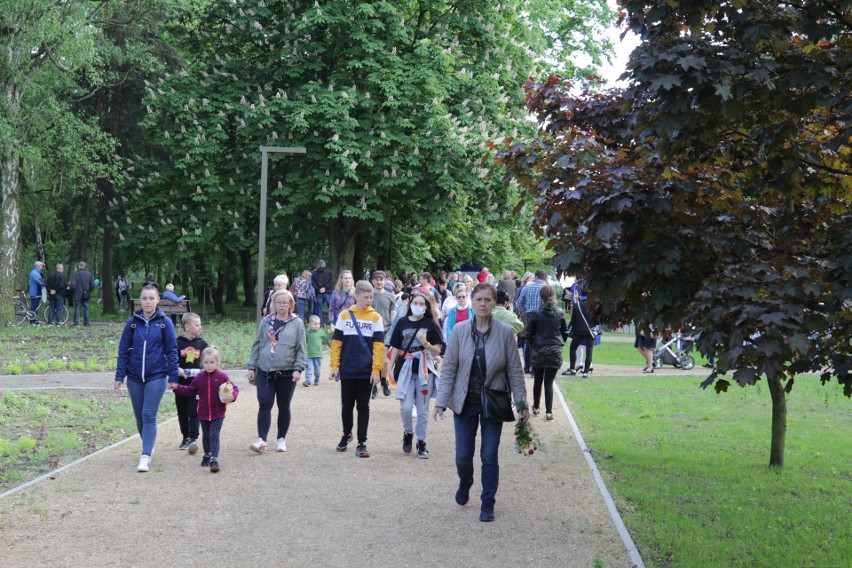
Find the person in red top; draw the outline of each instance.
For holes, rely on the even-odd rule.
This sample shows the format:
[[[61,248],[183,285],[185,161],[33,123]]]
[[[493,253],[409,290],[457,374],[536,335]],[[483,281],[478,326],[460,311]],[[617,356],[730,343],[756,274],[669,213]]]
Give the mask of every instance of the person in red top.
[[[488,276],[489,276],[490,272],[488,268],[483,266],[477,275],[477,279],[479,283],[484,283]]]
[[[202,427],[204,455],[201,466],[210,468],[211,473],[216,473],[220,471],[218,459],[220,447],[220,433],[226,412],[227,404],[234,402],[239,394],[239,388],[232,383],[227,375],[219,369],[220,361],[220,355],[216,347],[207,347],[202,353],[202,365],[204,370],[196,375],[190,385],[180,385],[176,383],[169,383],[168,388],[183,396],[198,396],[198,405],[197,412]]]

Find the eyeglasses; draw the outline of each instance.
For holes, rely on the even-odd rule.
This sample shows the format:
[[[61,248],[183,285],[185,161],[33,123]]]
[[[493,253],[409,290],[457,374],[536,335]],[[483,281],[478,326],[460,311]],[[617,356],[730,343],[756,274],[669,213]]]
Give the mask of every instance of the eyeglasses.
[[[462,294],[455,296],[460,299],[460,298],[464,298],[469,297],[465,294]]]
[[[275,303],[277,305],[284,305],[292,303],[288,300],[276,300]]]

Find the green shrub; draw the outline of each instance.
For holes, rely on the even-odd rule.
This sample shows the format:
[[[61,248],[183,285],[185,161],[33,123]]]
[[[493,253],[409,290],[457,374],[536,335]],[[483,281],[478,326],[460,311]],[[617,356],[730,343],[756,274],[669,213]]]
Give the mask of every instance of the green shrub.
[[[78,361],[74,360],[69,365],[70,369],[73,371],[77,372],[81,372],[85,370],[85,365],[82,361]]]
[[[87,366],[88,370],[97,372],[102,370],[103,366],[95,359],[89,359],[86,366]]]
[[[62,360],[57,359],[53,360],[49,363],[49,369],[55,372],[63,370],[67,368],[66,362]]]
[[[39,373],[39,368],[38,364],[34,363],[26,365],[26,369],[27,373],[34,374]]]
[[[18,375],[22,374],[23,369],[22,365],[21,365],[17,363],[9,363],[8,367],[7,368],[8,373],[12,375]]]

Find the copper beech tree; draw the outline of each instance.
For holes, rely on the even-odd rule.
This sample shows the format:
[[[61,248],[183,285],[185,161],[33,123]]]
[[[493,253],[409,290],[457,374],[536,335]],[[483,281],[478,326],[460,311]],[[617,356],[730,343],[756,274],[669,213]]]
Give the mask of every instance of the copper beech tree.
[[[559,268],[586,279],[593,295],[603,302],[611,323],[634,321],[661,329],[690,325],[702,331],[696,347],[705,355],[715,355],[715,367],[701,386],[726,392],[732,381],[747,386],[765,377],[773,404],[770,466],[783,467],[787,396],[802,373],[817,374],[824,384],[837,379],[847,397],[852,396],[852,230],[852,137],[852,17],[849,2],[668,1],[623,3],[622,19],[643,41],[631,56],[624,89],[595,92],[590,85],[571,85],[554,76],[527,84],[527,106],[540,122],[539,137],[494,145],[496,160],[524,190],[525,202],[536,207],[536,229],[549,238]]]

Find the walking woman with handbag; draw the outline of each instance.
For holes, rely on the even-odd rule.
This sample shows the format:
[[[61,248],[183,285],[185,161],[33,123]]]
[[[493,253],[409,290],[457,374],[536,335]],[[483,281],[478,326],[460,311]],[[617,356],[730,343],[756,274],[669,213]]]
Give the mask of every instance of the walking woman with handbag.
[[[514,421],[507,391],[509,391],[516,404],[527,399],[523,371],[513,330],[508,325],[493,318],[492,313],[496,304],[497,290],[493,284],[481,283],[472,289],[474,319],[459,323],[451,336],[443,362],[438,385],[438,393],[433,416],[436,421],[442,420],[447,407],[453,411],[456,449],[456,466],[459,478],[459,485],[454,498],[458,505],[467,505],[474,472],[473,461],[477,431],[481,429],[481,498],[480,521],[489,522],[494,520],[494,509],[499,481],[498,449],[504,421]],[[503,411],[508,410],[508,416],[490,416],[494,403],[503,405]],[[525,421],[529,418],[528,410],[519,413],[519,420]]]
[[[409,315],[399,320],[395,326],[389,342],[392,348],[391,359],[394,363],[392,372],[397,383],[396,397],[400,402],[400,413],[404,430],[402,448],[404,453],[411,453],[414,434],[417,434],[417,456],[422,459],[428,458],[429,454],[426,448],[426,439],[429,411],[430,398],[434,396],[437,372],[434,358],[440,355],[443,339],[440,327],[436,321],[436,315],[431,294],[427,295],[418,290],[411,293],[409,300]],[[416,429],[412,423],[412,410],[415,406],[417,410]]]
[[[572,341],[570,347],[570,368],[563,374],[570,375],[575,375],[576,353],[579,346],[585,346],[585,359],[582,371],[582,377],[586,379],[591,371],[593,351],[595,339],[599,333],[596,320],[590,312],[585,297],[581,295],[581,291],[577,289],[574,296],[572,313],[570,325]]]

